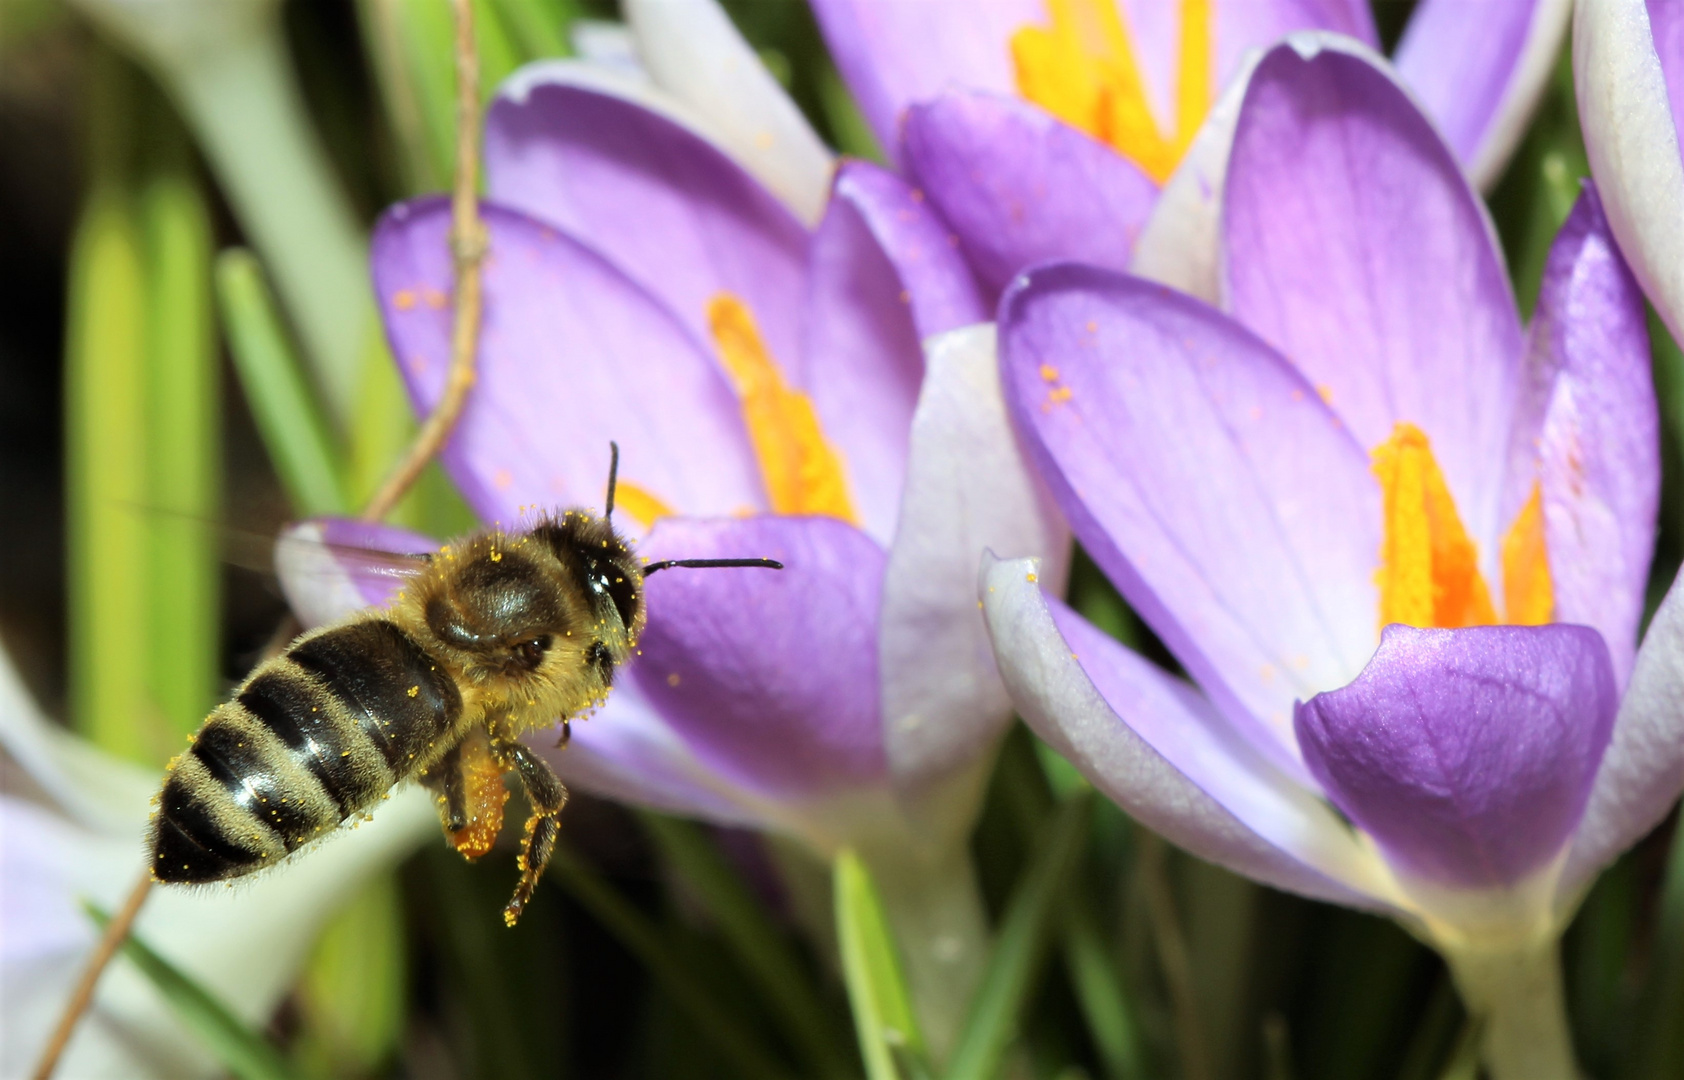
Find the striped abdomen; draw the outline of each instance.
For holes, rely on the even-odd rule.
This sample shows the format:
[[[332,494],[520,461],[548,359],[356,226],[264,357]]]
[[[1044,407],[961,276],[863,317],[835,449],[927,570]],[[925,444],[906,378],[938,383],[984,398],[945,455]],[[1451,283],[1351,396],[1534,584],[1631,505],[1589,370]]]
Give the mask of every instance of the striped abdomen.
[[[385,620],[373,619],[336,627],[301,640],[281,656],[261,667],[230,701],[214,711],[188,751],[179,758],[166,779],[152,832],[153,871],[158,881],[205,882],[236,876],[271,864],[373,804],[442,749],[462,711],[461,695],[444,670],[401,628]]]

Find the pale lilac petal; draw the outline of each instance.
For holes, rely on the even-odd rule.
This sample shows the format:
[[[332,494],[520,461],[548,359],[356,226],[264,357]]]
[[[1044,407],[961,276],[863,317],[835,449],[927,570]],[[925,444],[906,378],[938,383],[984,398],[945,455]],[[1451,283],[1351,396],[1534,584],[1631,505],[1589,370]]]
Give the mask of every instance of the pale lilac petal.
[[[1306,780],[1290,727],[1293,701],[1350,681],[1363,667],[1377,638],[1378,610],[1373,577],[1380,548],[1381,500],[1365,454],[1299,372],[1244,328],[1195,300],[1150,283],[1081,266],[1063,265],[1035,270],[1002,301],[1003,378],[1008,406],[1034,460],[1086,549],[1235,725],[1281,767]]]
[[[1595,875],[1660,822],[1677,801],[1684,786],[1684,591],[1675,580],[1647,629],[1602,762],[1560,880],[1557,895],[1557,908],[1570,911]]]
[[[1316,696],[1297,708],[1296,725],[1305,758],[1335,804],[1378,841],[1390,860],[1426,881],[1469,889],[1512,885],[1553,860],[1577,827],[1612,728],[1618,697],[1606,648],[1593,629],[1557,624],[1533,627],[1478,627],[1450,630],[1389,626],[1371,663],[1351,685]]]
[[[485,148],[488,191],[493,199],[560,228],[602,255],[663,302],[700,341],[711,342],[707,315],[710,302],[724,291],[747,303],[773,356],[784,364],[796,361],[807,234],[800,223],[782,203],[715,145],[669,117],[622,98],[553,79],[542,68],[507,83],[487,114]]]
[[[812,8],[837,66],[882,146],[893,157],[899,157],[901,113],[912,103],[929,99],[953,87],[1015,95],[1016,79],[1010,48],[1011,35],[1025,26],[1042,24],[1045,14],[1041,0],[911,0],[887,4],[877,0],[813,0]]]
[[[1485,0],[1471,4],[1461,0],[1424,0],[1415,10],[1394,55],[1395,67],[1478,187],[1485,191],[1496,183],[1526,127],[1564,40],[1572,8],[1571,0]]]
[[[1684,56],[1673,62],[1664,62],[1656,47],[1663,44],[1671,57],[1680,41],[1669,29],[1663,42],[1652,38],[1650,16],[1643,0],[1600,0],[1576,5],[1573,39],[1575,85],[1588,158],[1612,230],[1638,281],[1676,339],[1684,339],[1684,160],[1680,155],[1679,111],[1672,108],[1668,85],[1684,67]]]
[[[1676,127],[1678,117],[1684,113],[1684,7],[1671,0],[1645,0],[1654,48],[1661,65],[1667,91],[1668,102]]]
[[[827,436],[841,452],[862,527],[881,544],[888,545],[899,514],[912,415],[925,371],[919,341],[933,332],[987,318],[970,271],[948,241],[945,229],[899,178],[866,163],[851,162],[842,166],[834,197],[810,247],[808,317],[800,366],[791,371],[795,382],[810,394]]]
[[[1275,887],[1355,906],[1378,906],[1379,885],[1373,862],[1321,802],[1252,754],[1242,741],[1222,738],[1223,719],[1192,687],[1168,676],[1044,596],[1033,559],[999,560],[984,559],[980,584],[984,609],[1002,676],[1023,719],[1044,739],[1073,762],[1103,792],[1136,819],[1196,855]]]
[[[903,287],[902,302],[909,306],[918,339],[988,320],[992,313],[960,252],[958,239],[926,204],[926,195],[891,172],[865,162],[849,161],[840,168],[832,204],[843,204],[854,211],[888,258]]]
[[[647,587],[648,625],[639,644],[641,656],[633,670],[646,697],[701,761],[733,782],[771,796],[807,796],[880,782],[886,771],[881,722],[877,628],[885,553],[861,531],[830,518],[757,517],[719,520],[663,519],[639,551],[649,559],[744,557],[774,558],[786,569],[671,569],[651,578]]]
[[[1635,652],[1654,540],[1660,481],[1659,427],[1643,298],[1613,241],[1594,190],[1587,187],[1551,248],[1530,336],[1526,393],[1513,441],[1517,449],[1505,502],[1505,520],[1511,520],[1540,481],[1546,522],[1546,544],[1554,595],[1554,621],[1594,626],[1608,645],[1618,686],[1625,686]]]
[[[587,718],[573,721],[571,740],[565,748],[556,748],[554,736],[528,737],[569,785],[605,798],[726,825],[751,826],[762,823],[752,810],[733,797],[737,790],[705,766],[649,703],[635,677],[622,676],[603,707]]]
[[[1182,291],[1215,306],[1221,304],[1220,230],[1223,190],[1235,128],[1252,73],[1262,53],[1255,53],[1248,57],[1211,109],[1185,156],[1158,196],[1136,242],[1128,267],[1130,272]],[[1322,47],[1337,47],[1337,40]]]
[[[1397,422],[1410,422],[1427,433],[1468,531],[1480,547],[1488,577],[1494,576],[1503,467],[1523,348],[1522,332],[1506,273],[1485,210],[1448,150],[1380,62],[1333,50],[1309,51],[1297,40],[1270,51],[1254,72],[1235,136],[1225,194],[1224,238],[1229,304],[1234,314],[1293,361],[1324,392],[1362,446],[1371,449],[1390,437]]]
[[[1002,95],[953,91],[911,107],[905,117],[903,150],[907,169],[953,228],[984,285],[996,292],[1024,267],[1058,257],[1120,269],[1126,267],[1137,237],[1155,199],[1158,188],[1137,166],[1106,146],[1033,105]]]
[[[996,670],[984,622],[976,606],[976,567],[985,548],[1011,556],[1039,556],[1045,587],[1061,593],[1068,565],[1069,535],[1054,504],[1031,472],[1012,431],[1001,392],[992,324],[950,332],[927,342],[929,368],[912,427],[912,451],[903,508],[885,574],[880,649],[888,762],[897,784],[910,788],[984,759],[1010,720],[1011,706]]]
[[[275,570],[284,596],[300,624],[307,629],[336,621],[357,610],[388,604],[419,567],[403,561],[381,558],[382,554],[423,555],[437,550],[438,541],[418,533],[388,525],[345,518],[322,518],[288,525],[278,536],[274,551]]]
[[[483,521],[517,525],[527,507],[600,506],[606,486],[609,441],[617,439],[622,451],[620,478],[680,513],[726,514],[764,506],[763,488],[735,395],[712,358],[661,303],[575,239],[519,214],[488,204],[481,209],[490,237],[476,383],[441,460]],[[443,200],[423,200],[390,210],[376,229],[372,255],[377,296],[393,351],[420,412],[430,412],[441,395],[450,356],[452,270],[448,244],[449,208]]]
[[[1378,48],[1378,38],[1369,4],[1363,0],[1216,0],[1214,12],[1219,83],[1225,85],[1235,72],[1247,64],[1246,54],[1269,46],[1279,39],[1295,31],[1320,31],[1354,40],[1370,48]],[[1152,4],[1154,0],[1133,0],[1130,10]]]
[[[807,224],[816,224],[823,213],[835,160],[777,80],[770,74],[715,0],[626,0],[623,11],[635,35],[639,58],[657,85],[710,120],[731,155],[796,212]]]

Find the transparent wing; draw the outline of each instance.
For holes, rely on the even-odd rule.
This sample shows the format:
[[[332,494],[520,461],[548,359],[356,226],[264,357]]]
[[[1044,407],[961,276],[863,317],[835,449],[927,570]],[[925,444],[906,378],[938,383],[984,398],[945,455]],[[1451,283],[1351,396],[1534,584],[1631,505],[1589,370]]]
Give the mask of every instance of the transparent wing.
[[[425,568],[439,543],[429,536],[390,526],[339,518],[321,518],[293,524],[282,530],[274,545],[274,566],[284,595],[300,622],[307,628],[331,622],[360,609],[388,604],[405,583]]]

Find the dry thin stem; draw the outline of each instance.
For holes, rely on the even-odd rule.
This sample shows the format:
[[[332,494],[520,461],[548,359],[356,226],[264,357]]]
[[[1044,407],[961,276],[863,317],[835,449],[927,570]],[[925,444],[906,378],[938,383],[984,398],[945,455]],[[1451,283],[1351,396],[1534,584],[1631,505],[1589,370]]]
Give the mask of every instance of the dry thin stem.
[[[400,463],[362,513],[363,520],[379,520],[390,512],[445,442],[460,415],[476,377],[476,349],[482,317],[482,266],[487,248],[486,232],[477,212],[481,120],[478,59],[474,35],[471,0],[454,0],[456,26],[457,110],[457,163],[452,205],[451,241],[455,275],[455,297],[451,363],[444,394]]]
[[[471,0],[453,0],[456,24],[457,114],[457,164],[452,206],[452,248],[455,276],[455,300],[451,366],[444,395],[409,449],[404,459],[361,514],[365,520],[379,520],[391,511],[444,443],[459,417],[475,379],[475,355],[482,314],[481,268],[487,247],[486,233],[477,211],[480,128],[480,79]],[[91,957],[33,1074],[33,1080],[49,1080],[78,1023],[89,1006],[101,975],[125,940],[154,883],[149,867],[110,924]]]
[[[150,891],[154,879],[149,866],[132,890],[122,907],[109,922],[104,934],[91,955],[61,1016],[59,1024],[45,1048],[32,1075],[33,1080],[47,1080],[51,1077],[81,1018],[90,1005],[100,977],[114,955],[124,942]]]

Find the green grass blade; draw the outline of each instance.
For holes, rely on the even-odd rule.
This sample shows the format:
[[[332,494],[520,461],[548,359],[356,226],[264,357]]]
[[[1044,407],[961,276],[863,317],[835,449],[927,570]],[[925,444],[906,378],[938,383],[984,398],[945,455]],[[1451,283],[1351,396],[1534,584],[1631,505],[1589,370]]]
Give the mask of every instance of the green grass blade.
[[[641,815],[644,825],[671,866],[690,885],[736,953],[745,971],[763,993],[765,1002],[818,1075],[850,1075],[853,1071],[822,1006],[789,940],[695,824],[651,813]]]
[[[1085,1022],[1107,1075],[1113,1080],[1138,1080],[1146,1075],[1141,1057],[1140,1037],[1135,1025],[1133,1009],[1124,990],[1115,962],[1100,933],[1090,906],[1084,899],[1074,899],[1062,923],[1061,948]]]
[[[1662,1080],[1684,1076],[1684,988],[1684,826],[1675,829],[1659,902],[1647,977],[1640,1005],[1640,1024],[1632,1080]]]
[[[143,243],[132,196],[124,187],[134,85],[114,59],[98,54],[91,89],[93,181],[75,229],[70,255],[64,380],[69,672],[72,713],[78,730],[108,752],[149,765],[157,765],[175,749],[148,733],[145,643],[147,639],[146,548],[142,513],[146,493],[145,370],[147,298]]]
[[[861,858],[847,849],[837,856],[833,869],[837,931],[843,970],[868,1080],[902,1080],[897,1063],[903,1053],[917,1061],[926,1053],[880,896]]]
[[[750,1080],[781,1080],[787,1075],[731,1013],[720,1008],[707,982],[674,960],[661,935],[647,917],[569,849],[558,846],[549,865],[553,877],[642,963],[657,984],[731,1063],[737,1076]]]
[[[199,1039],[202,1045],[231,1073],[242,1080],[298,1080],[285,1059],[276,1048],[250,1029],[209,992],[131,933],[124,943],[123,952],[152,983],[182,1021]],[[84,909],[102,930],[109,921],[109,913],[85,902]]]
[[[494,5],[526,59],[568,57],[572,52],[567,35],[578,14],[574,0],[494,0]]]
[[[983,1080],[994,1075],[1014,1034],[1045,952],[1055,910],[1078,866],[1092,815],[1091,799],[1084,795],[1065,800],[1045,832],[1034,859],[1017,886],[1005,914],[981,984],[974,999],[945,1074],[948,1080]]]
[[[237,249],[222,253],[216,264],[217,293],[236,371],[258,429],[295,511],[304,516],[346,513],[349,508],[336,466],[337,448],[287,336],[258,262],[249,252]]]
[[[367,883],[326,924],[301,975],[295,997],[302,1025],[293,1045],[295,1059],[312,1075],[357,1077],[375,1074],[397,1051],[405,1022],[406,972],[403,910],[396,876],[388,872]]]
[[[220,678],[220,597],[221,561],[216,524],[220,518],[221,384],[211,297],[212,234],[206,202],[191,174],[183,147],[142,192],[139,209],[145,235],[148,267],[147,413],[147,515],[150,625],[149,683],[171,751],[200,726],[215,701]]]

